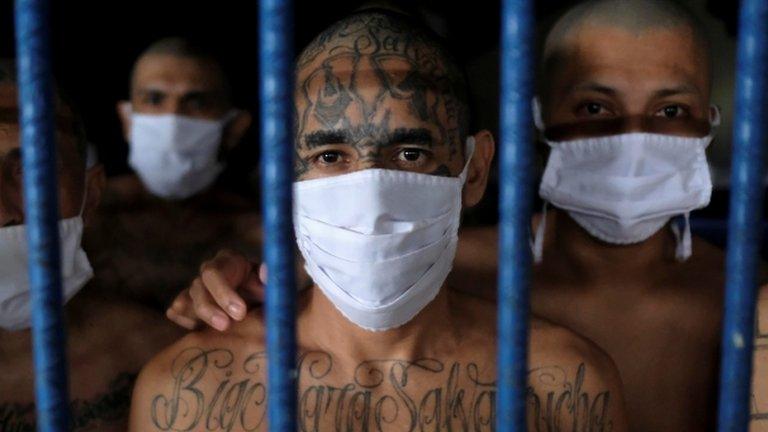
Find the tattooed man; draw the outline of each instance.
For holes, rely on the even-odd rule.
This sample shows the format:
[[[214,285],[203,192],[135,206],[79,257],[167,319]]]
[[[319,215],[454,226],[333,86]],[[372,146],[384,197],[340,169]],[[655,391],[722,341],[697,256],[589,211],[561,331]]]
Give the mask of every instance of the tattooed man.
[[[88,225],[98,204],[104,183],[102,166],[86,167],[85,156],[86,143],[78,118],[68,105],[59,100],[56,109],[56,130],[58,157],[58,183],[63,285],[66,304],[65,310],[72,418],[71,431],[125,431],[132,385],[141,366],[160,348],[179,336],[175,329],[166,325],[162,315],[125,301],[114,301],[92,283],[82,288],[93,275],[88,259],[79,244],[84,222]],[[30,295],[27,271],[25,214],[23,208],[21,154],[17,87],[14,76],[14,64],[2,60],[0,67],[0,432],[35,431],[35,417],[30,322]]]
[[[453,60],[430,33],[402,15],[380,10],[365,10],[344,19],[320,34],[302,53],[297,62],[295,101],[296,116],[295,215],[299,245],[315,285],[301,294],[298,319],[298,420],[301,430],[466,431],[493,430],[495,421],[496,364],[495,305],[446,289],[443,283],[452,263],[460,209],[477,203],[484,194],[494,143],[487,130],[469,135],[464,78]],[[270,394],[265,382],[264,328],[260,310],[255,310],[224,334],[209,330],[190,334],[153,359],[140,374],[132,405],[131,426],[132,431],[172,430],[223,431],[267,430],[266,408]],[[532,321],[528,404],[530,430],[625,430],[620,384],[610,360],[590,343],[568,331],[539,320]]]

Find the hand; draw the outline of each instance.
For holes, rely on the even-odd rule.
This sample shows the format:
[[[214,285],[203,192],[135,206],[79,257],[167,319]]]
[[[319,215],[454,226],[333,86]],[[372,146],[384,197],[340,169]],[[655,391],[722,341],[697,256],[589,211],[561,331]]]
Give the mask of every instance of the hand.
[[[253,263],[240,253],[229,250],[222,250],[212,259],[203,263],[200,268],[200,274],[187,289],[183,290],[174,300],[166,312],[166,316],[175,323],[185,328],[192,330],[205,323],[217,330],[226,331],[234,320],[239,321],[245,318],[248,306],[262,304],[264,297],[264,286],[267,274],[266,266]]]

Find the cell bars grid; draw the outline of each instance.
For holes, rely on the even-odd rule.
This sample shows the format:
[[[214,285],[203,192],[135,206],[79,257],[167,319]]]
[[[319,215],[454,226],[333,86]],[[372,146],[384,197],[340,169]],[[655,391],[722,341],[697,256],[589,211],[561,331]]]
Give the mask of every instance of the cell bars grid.
[[[23,156],[25,210],[29,247],[37,422],[39,431],[67,431],[69,426],[68,397],[64,332],[62,327],[61,288],[58,236],[58,199],[55,169],[54,92],[51,72],[49,2],[45,0],[15,0],[15,19]],[[501,96],[500,201],[497,431],[525,431],[525,412],[528,300],[530,272],[529,227],[531,211],[531,183],[532,145],[530,104],[533,86],[532,40],[534,21],[532,0],[503,0],[501,18]],[[742,0],[740,20],[731,205],[729,224],[726,300],[718,424],[720,431],[744,431],[748,423],[755,293],[757,288],[759,225],[762,207],[764,146],[766,142],[768,59],[768,0]],[[296,430],[296,406],[295,285],[292,219],[292,170],[293,2],[288,0],[260,0],[259,7],[260,82],[262,201],[265,234],[264,257],[270,269],[266,299],[270,431]]]

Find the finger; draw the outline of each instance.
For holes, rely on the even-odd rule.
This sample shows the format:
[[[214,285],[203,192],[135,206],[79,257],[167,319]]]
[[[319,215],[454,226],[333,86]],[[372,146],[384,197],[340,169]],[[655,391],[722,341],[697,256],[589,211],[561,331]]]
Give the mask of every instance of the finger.
[[[193,310],[193,303],[189,293],[189,289],[185,289],[177,296],[166,311],[166,315],[170,320],[179,325],[190,330],[192,330],[196,328],[199,322]]]
[[[234,319],[241,320],[245,317],[246,309],[245,302],[240,296],[221,271],[209,266],[201,274],[202,284],[219,307]],[[235,286],[242,286],[242,281]]]
[[[178,325],[188,330],[194,330],[197,326],[199,321],[195,320],[179,314],[172,308],[168,308],[166,311],[166,317],[173,322]]]
[[[251,304],[261,304],[264,302],[265,286],[259,276],[255,273],[251,273],[243,288],[244,288],[241,292],[243,298]]]
[[[194,305],[194,311],[197,317],[202,320],[215,329],[221,331],[225,331],[228,327],[230,322],[228,317],[218,306],[204,286],[201,279],[198,278],[194,280],[189,292]]]
[[[259,266],[259,273],[258,271],[260,282],[264,285],[266,285],[268,276],[268,269],[266,263],[261,263]]]

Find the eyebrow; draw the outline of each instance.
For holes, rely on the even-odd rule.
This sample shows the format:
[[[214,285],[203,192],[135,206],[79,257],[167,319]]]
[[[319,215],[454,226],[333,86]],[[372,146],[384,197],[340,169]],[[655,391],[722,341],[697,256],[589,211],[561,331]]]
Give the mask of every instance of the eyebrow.
[[[662,98],[671,96],[691,94],[692,95],[697,95],[701,94],[700,90],[696,86],[689,84],[684,84],[677,86],[658,90],[654,92],[654,96],[658,98]]]
[[[433,142],[432,135],[428,129],[422,128],[398,128],[384,134],[382,141],[391,144],[418,144],[431,146]],[[345,144],[354,141],[355,132],[348,129],[336,129],[332,130],[323,130],[317,131],[307,134],[304,140],[306,146],[310,148],[333,144]]]
[[[608,96],[615,96],[618,92],[617,90],[611,87],[595,82],[584,82],[586,83],[581,83],[571,86],[567,91],[591,91],[604,94]]]

